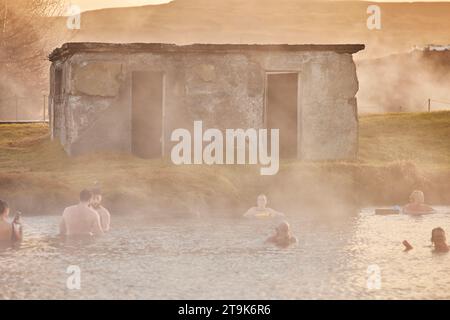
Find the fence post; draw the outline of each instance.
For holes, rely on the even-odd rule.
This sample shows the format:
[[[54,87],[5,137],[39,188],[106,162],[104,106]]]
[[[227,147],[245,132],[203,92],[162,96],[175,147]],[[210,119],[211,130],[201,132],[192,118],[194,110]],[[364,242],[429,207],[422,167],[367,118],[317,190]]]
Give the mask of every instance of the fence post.
[[[432,111],[431,110],[431,100],[429,97],[428,102],[428,112]]]

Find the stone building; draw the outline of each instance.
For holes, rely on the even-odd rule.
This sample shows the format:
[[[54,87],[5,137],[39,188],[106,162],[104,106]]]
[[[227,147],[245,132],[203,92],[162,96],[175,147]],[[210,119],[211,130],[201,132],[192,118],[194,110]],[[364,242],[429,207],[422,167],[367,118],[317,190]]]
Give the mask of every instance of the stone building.
[[[191,129],[195,120],[202,120],[205,128],[231,129],[236,128],[280,128],[280,157],[310,160],[351,159],[356,156],[358,144],[358,127],[356,94],[358,90],[358,82],[352,54],[364,49],[364,45],[270,45],[198,44],[182,46],[167,44],[147,44],[67,43],[52,52],[49,58],[51,62],[51,84],[49,104],[52,137],[60,140],[67,153],[74,155],[105,150],[132,153],[143,158],[157,158],[170,156],[172,130],[179,128]]]

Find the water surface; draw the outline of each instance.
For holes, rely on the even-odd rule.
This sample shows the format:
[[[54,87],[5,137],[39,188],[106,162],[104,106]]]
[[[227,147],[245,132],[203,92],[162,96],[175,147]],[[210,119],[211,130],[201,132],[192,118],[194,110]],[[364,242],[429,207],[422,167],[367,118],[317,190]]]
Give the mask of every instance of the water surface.
[[[450,232],[450,208],[441,207],[438,214],[416,218],[407,216],[375,216],[372,209],[365,209],[358,215],[333,221],[317,219],[313,216],[287,217],[300,244],[287,249],[280,249],[263,243],[277,221],[272,220],[210,219],[153,219],[141,216],[113,217],[113,230],[108,234],[96,239],[73,241],[62,241],[56,236],[59,217],[51,216],[26,217],[26,239],[19,247],[0,247],[0,298],[7,299],[31,298],[42,299],[291,299],[450,299],[450,254],[433,254],[430,245],[431,228],[439,226]],[[81,271],[81,290],[68,290],[65,284],[69,275],[65,272],[70,265],[79,266]],[[367,270],[370,265],[379,266],[382,288],[373,290],[367,288],[368,275]],[[405,254],[401,242],[407,239],[415,249]]]

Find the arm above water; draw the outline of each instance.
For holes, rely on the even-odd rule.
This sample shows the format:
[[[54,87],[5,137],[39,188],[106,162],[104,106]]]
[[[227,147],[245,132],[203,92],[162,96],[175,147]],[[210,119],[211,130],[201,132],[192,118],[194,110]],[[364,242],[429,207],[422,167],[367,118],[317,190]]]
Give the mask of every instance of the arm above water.
[[[101,222],[102,228],[104,232],[109,231],[110,229],[111,216],[108,210],[107,209],[102,207],[101,216]]]
[[[249,218],[247,217],[253,217],[255,214],[255,207],[250,208],[243,216],[243,217]]]
[[[436,213],[436,210],[430,206],[425,204],[423,204],[419,206],[411,204],[408,204],[404,206],[402,211],[403,211],[404,214],[414,215],[418,215],[431,214]]]
[[[14,234],[13,238],[15,241],[19,241],[23,240],[23,229],[21,225],[22,224],[17,224],[13,223],[12,226],[12,232],[14,232]]]
[[[276,241],[276,235],[271,235],[273,236],[268,237],[265,241],[264,243],[275,243]]]
[[[427,213],[434,213],[437,211],[434,208],[426,204],[423,204],[422,207],[423,211]]]
[[[285,215],[286,214],[282,213],[270,208],[266,208],[266,209],[270,214],[273,217],[284,217]]]
[[[59,226],[60,235],[63,236],[67,234],[67,232],[65,220],[65,214],[66,210],[64,210]]]
[[[104,233],[102,228],[99,214],[93,210],[92,211],[93,213],[92,217],[92,221],[91,232],[95,235],[101,235]]]

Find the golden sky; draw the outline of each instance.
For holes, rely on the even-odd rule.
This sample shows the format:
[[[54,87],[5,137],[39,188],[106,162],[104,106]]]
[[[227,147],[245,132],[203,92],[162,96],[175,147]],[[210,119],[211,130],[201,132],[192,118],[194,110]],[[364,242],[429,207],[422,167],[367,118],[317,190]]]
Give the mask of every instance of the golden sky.
[[[170,2],[172,0],[68,0],[67,2],[80,6],[81,10],[84,11],[97,9],[111,7],[120,7],[135,6],[139,6],[153,4],[158,4]]]
[[[158,4],[170,2],[172,0],[68,0],[70,3],[79,5],[82,11],[92,10],[97,9],[111,7],[118,7],[137,6],[153,4]],[[379,0],[376,2],[410,2],[412,1],[398,0]],[[436,0],[421,0],[421,2],[436,2]],[[225,0],[210,0],[213,1],[227,1]],[[450,1],[450,0],[442,0],[445,1]]]

